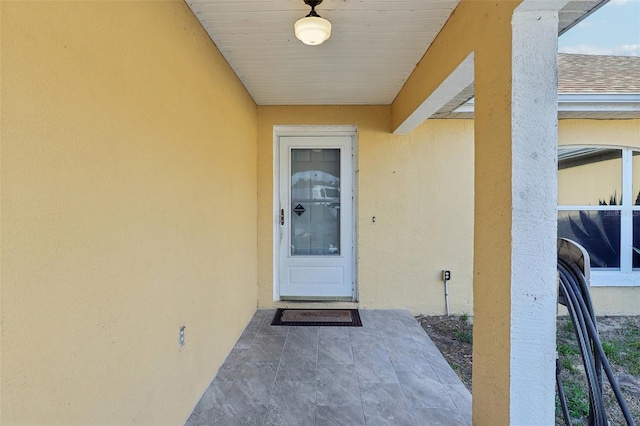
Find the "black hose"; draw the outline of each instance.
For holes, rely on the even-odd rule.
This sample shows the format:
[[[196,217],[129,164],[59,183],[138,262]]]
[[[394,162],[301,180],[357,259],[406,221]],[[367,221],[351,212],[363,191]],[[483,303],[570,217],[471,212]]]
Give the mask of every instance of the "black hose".
[[[602,361],[602,365],[622,411],[629,425],[633,425],[633,419],[625,401],[607,358],[602,347],[594,321],[589,318],[587,318],[586,324],[595,349],[595,354],[599,355]],[[582,309],[587,309],[584,301],[579,299],[580,307]]]
[[[601,344],[597,330],[595,313],[589,292],[589,288],[584,276],[576,264],[558,257],[558,271],[560,280],[559,293],[567,307],[581,351],[588,386],[590,407],[589,416],[589,425],[598,426],[608,426],[603,396],[603,381],[602,370],[604,370],[628,426],[635,426],[635,424]],[[559,398],[566,425],[572,426],[560,374],[560,364],[557,359],[556,366],[556,376]]]
[[[589,313],[589,317],[592,321],[595,327],[595,337],[598,341],[597,346],[601,347],[597,330],[597,323],[595,311],[591,300],[589,287],[583,274],[578,265],[573,262],[569,262],[563,261],[566,265],[573,273],[573,274],[577,279],[579,285],[581,298],[579,299],[584,301],[587,309]],[[594,354],[594,362],[599,385],[600,387],[601,394],[603,390],[602,363],[602,359],[598,351],[592,351]],[[592,340],[592,347],[596,345]]]
[[[598,381],[594,360],[592,356],[592,346],[589,337],[586,325],[586,317],[585,312],[577,308],[579,295],[575,291],[575,281],[571,275],[567,273],[563,267],[560,267],[561,284],[560,289],[565,299],[570,316],[573,323],[577,339],[579,343],[587,380],[589,399],[589,425],[602,426],[607,426],[606,412],[603,399],[601,382]],[[567,283],[570,285],[562,285],[562,283]]]
[[[571,275],[567,274],[566,270],[561,265],[560,270],[561,282],[567,282],[571,285],[565,286],[561,285],[560,290],[565,298],[571,319],[575,326],[576,337],[579,343],[587,380],[587,385],[589,396],[589,425],[607,425],[605,409],[602,396],[602,388],[598,380],[593,357],[589,356],[592,346],[588,334],[586,325],[585,312],[576,308],[578,305],[578,295],[575,291],[575,281]]]
[[[628,424],[634,426],[634,421],[628,408],[625,401],[607,358],[602,347],[597,330],[595,314],[586,317],[585,323],[589,336],[592,341],[593,357],[601,362],[601,366],[603,367],[624,417]],[[589,310],[593,312],[591,301],[586,281],[577,266],[573,265],[575,269],[579,272],[578,279],[580,282],[580,287],[583,291],[578,294],[579,309],[583,311]],[[600,387],[602,387],[601,372],[600,373]]]
[[[556,357],[556,381],[557,389],[564,420],[567,426],[572,426],[571,419],[566,400],[566,396],[564,390],[563,383],[562,385],[561,375],[560,360]]]

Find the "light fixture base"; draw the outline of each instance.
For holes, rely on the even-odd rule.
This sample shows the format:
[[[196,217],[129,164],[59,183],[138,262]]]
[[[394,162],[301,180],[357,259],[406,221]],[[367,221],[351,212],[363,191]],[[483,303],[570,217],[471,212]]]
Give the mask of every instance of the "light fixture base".
[[[304,0],[304,3],[308,5],[313,8],[314,8],[318,5],[322,3],[323,0]]]
[[[309,5],[311,7],[311,11],[309,13],[306,17],[320,17],[315,10],[315,7],[320,4],[324,0],[304,0],[305,4]]]

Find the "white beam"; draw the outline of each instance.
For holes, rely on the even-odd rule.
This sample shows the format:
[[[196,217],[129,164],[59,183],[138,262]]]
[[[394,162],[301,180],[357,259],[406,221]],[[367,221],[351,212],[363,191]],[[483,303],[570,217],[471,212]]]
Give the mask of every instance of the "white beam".
[[[634,93],[600,93],[596,94],[590,93],[562,93],[558,95],[558,112],[640,112],[640,94]],[[475,100],[472,98],[461,106],[452,111],[452,113],[474,113]]]
[[[410,133],[417,127],[429,118],[474,81],[474,54],[472,51],[456,68],[420,106],[399,126],[392,132],[397,135],[405,135]]]

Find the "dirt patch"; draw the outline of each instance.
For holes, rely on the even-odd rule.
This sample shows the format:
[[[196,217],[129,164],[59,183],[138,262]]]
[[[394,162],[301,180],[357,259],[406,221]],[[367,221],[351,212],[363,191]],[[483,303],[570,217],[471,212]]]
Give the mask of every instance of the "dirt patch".
[[[597,317],[599,336],[627,404],[636,421],[640,419],[640,316],[627,316],[623,317]],[[472,368],[472,323],[470,317],[464,316],[421,316],[415,317],[471,392]],[[567,317],[559,317],[557,324],[557,348],[562,367],[562,378],[569,401],[573,424],[588,424],[588,397],[584,378],[584,369],[572,325]],[[605,404],[610,425],[625,425],[624,418],[616,402],[613,392],[605,379]],[[556,424],[561,426],[564,422],[557,402],[556,407]]]
[[[640,316],[628,316],[624,317],[597,317],[598,333],[605,353],[617,380],[626,403],[635,419],[640,420]],[[574,424],[588,424],[588,396],[583,363],[577,343],[573,326],[567,317],[560,317],[557,323],[557,348],[562,368],[562,377],[563,385],[567,394],[568,405]],[[610,425],[626,425],[626,422],[607,379],[604,378],[604,397],[607,414]],[[565,424],[562,416],[557,412],[556,424],[560,425]]]
[[[472,361],[472,325],[469,317],[451,316],[418,316],[416,318],[454,370],[458,375],[467,388],[471,391]]]

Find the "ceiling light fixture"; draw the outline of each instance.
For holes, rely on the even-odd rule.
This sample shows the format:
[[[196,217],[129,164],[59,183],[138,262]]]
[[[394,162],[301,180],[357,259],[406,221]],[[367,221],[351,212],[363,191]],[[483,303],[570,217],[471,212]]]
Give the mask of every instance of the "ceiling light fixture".
[[[324,0],[304,0],[305,4],[311,6],[311,10],[309,14],[294,23],[295,36],[306,45],[317,45],[321,44],[329,38],[331,33],[331,23],[327,20],[319,16],[314,8]]]

